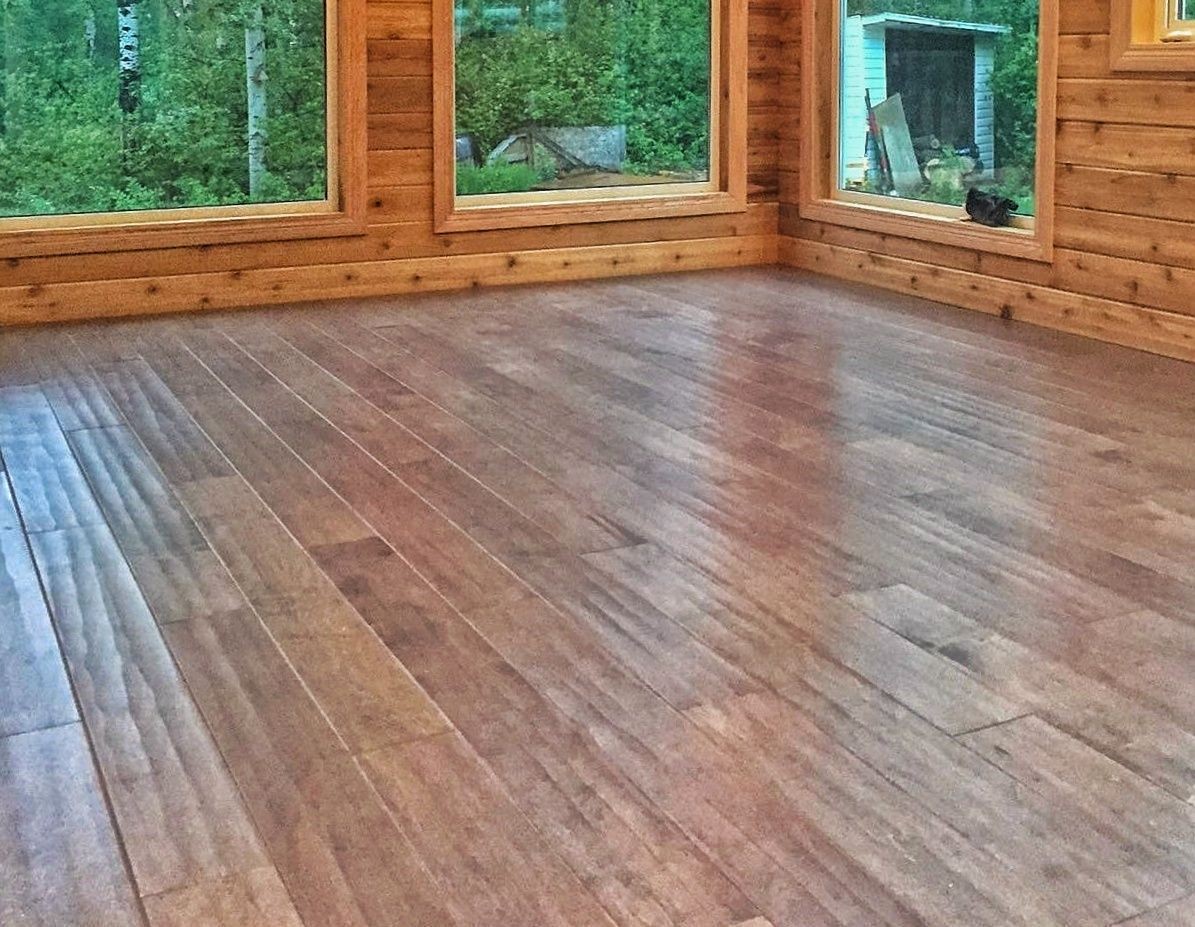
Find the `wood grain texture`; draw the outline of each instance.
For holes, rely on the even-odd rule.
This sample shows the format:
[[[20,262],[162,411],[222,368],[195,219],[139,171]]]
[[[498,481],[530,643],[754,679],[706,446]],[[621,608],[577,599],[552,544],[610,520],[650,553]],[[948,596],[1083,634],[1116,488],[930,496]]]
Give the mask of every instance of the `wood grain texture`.
[[[44,584],[84,721],[0,739],[1,744],[70,729],[93,748],[117,835],[150,924],[493,927],[517,924],[685,927],[1164,927],[1188,920],[1195,879],[1195,711],[1191,710],[1195,547],[1195,367],[782,269],[752,269],[138,321],[0,333],[0,356],[18,356],[0,412],[0,453],[35,448],[9,470],[20,516],[0,532],[37,555],[10,575],[35,616]],[[90,910],[78,857],[41,877],[44,893],[10,895],[19,911]],[[29,790],[12,766],[0,767],[0,814],[42,816],[53,841],[66,839],[71,821],[6,797]],[[22,823],[0,832],[1,859],[28,872],[40,844]],[[18,656],[18,692],[42,686]],[[43,654],[29,631],[16,649]]]
[[[551,217],[546,225],[519,231],[434,234],[432,170],[432,0],[404,2],[345,0],[341,35],[362,30],[366,60],[349,62],[361,81],[341,81],[343,128],[351,137],[347,159],[360,164],[352,176],[364,175],[364,234],[305,241],[228,241],[166,248],[144,241],[130,242],[136,250],[43,257],[8,254],[0,294],[0,324],[182,310],[324,298],[334,294],[395,293],[432,288],[465,288],[481,282],[579,279],[611,273],[653,272],[670,267],[722,266],[774,262],[779,158],[777,40],[785,0],[735,0],[733,29],[742,47],[728,64],[728,83],[746,88],[745,103],[735,114],[735,133],[747,139],[734,146],[726,183],[739,211],[744,197],[753,204],[749,213],[578,224],[575,217]],[[679,265],[669,240],[683,241]],[[733,239],[756,237],[758,241],[738,243]]]
[[[785,163],[781,176],[792,180],[781,192],[780,263],[934,299],[1188,360],[1192,359],[1191,300],[1195,259],[1189,246],[1195,214],[1195,192],[1189,170],[1193,83],[1189,71],[1176,72],[1172,63],[1163,62],[1164,72],[1113,71],[1109,1],[1055,4],[1060,22],[1056,130],[1049,135],[1054,155],[1047,166],[1056,179],[1052,265],[986,254],[961,240],[926,242],[872,225],[856,230],[801,217],[799,181],[809,181],[809,171]],[[816,107],[820,90],[810,75],[795,75],[791,96]],[[791,21],[783,39],[788,56],[801,52],[801,27]]]
[[[209,878],[265,865],[266,859],[232,782],[111,534],[103,527],[95,526],[44,533],[34,537],[36,556],[88,728],[141,894],[149,895],[184,887]]]
[[[0,923],[38,927],[60,927],[67,924],[83,927],[144,927],[145,922],[125,868],[80,724],[70,725],[0,739],[0,882]]]
[[[18,530],[0,528],[0,683],[0,737],[62,725],[78,720],[78,715],[59,649],[24,535]]]

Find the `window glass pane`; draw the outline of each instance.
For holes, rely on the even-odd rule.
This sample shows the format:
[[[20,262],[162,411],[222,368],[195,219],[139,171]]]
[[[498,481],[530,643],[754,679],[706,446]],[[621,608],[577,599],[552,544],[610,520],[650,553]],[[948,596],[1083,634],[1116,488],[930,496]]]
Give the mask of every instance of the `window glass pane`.
[[[845,190],[889,194],[907,199],[952,205],[964,205],[971,188],[1000,194],[1018,203],[1018,215],[1033,215],[1036,148],[1038,0],[845,0],[841,42],[840,187]]]
[[[327,191],[325,8],[321,0],[34,0],[2,0],[0,14],[0,216],[43,216],[326,199]]]
[[[1195,17],[1195,4],[1189,0],[1174,0],[1176,8],[1175,18],[1180,21],[1188,21]]]
[[[709,0],[455,0],[457,193],[463,195],[708,181],[710,174],[710,125],[711,33]]]

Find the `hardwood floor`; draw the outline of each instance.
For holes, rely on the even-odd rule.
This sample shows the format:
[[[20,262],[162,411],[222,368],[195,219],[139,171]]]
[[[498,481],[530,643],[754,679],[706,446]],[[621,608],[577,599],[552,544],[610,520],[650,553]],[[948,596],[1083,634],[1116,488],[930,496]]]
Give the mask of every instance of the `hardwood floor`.
[[[756,269],[0,333],[0,925],[188,927],[1178,927],[1195,921],[1195,367],[782,270]]]

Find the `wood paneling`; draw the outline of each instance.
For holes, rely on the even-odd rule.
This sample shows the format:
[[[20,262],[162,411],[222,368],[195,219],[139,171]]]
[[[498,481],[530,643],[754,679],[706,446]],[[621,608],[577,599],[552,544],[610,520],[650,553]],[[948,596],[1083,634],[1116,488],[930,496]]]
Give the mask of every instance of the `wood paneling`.
[[[748,15],[747,191],[753,205],[748,214],[604,223],[600,225],[553,225],[504,233],[474,232],[437,235],[432,230],[431,0],[368,0],[366,6],[368,159],[367,227],[364,235],[315,241],[280,241],[53,257],[11,258],[0,269],[0,324],[273,303],[330,297],[403,292],[769,262],[775,261],[776,214],[772,206],[778,187],[779,119],[785,105],[778,92],[779,34],[788,0],[750,0]]]
[[[781,193],[781,259],[794,266],[851,279],[1174,356],[1195,359],[1195,143],[1195,74],[1115,74],[1109,65],[1109,0],[1085,3],[1061,3],[1058,99],[1055,254],[1050,266],[996,257],[957,245],[938,245],[864,231],[856,233],[822,223],[801,220],[794,188]]]

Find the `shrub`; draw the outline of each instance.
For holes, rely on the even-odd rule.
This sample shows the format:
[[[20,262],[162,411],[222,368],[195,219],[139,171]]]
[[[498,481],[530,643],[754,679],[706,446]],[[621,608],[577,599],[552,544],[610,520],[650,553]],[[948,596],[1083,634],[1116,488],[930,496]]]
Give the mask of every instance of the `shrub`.
[[[462,195],[472,195],[529,191],[541,180],[536,171],[527,165],[519,164],[496,163],[483,166],[464,164],[457,164],[457,194]]]

